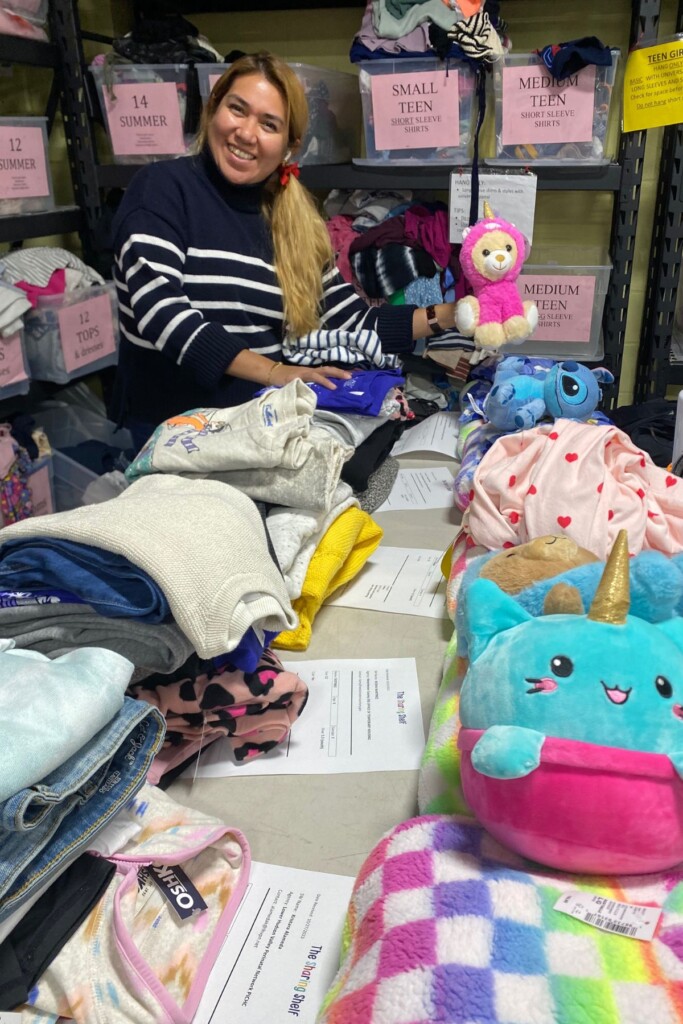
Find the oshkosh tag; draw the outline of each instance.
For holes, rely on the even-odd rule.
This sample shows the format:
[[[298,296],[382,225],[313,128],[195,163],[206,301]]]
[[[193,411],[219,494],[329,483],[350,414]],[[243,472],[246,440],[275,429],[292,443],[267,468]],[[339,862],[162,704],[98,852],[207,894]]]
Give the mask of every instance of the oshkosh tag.
[[[604,896],[582,892],[572,892],[564,895],[555,903],[554,908],[596,928],[638,940],[649,941],[653,938],[662,910],[657,907],[636,905],[610,899]]]
[[[169,866],[151,865],[148,870],[150,878],[165,897],[180,920],[184,920],[207,909],[207,905],[184,871],[178,866]]]

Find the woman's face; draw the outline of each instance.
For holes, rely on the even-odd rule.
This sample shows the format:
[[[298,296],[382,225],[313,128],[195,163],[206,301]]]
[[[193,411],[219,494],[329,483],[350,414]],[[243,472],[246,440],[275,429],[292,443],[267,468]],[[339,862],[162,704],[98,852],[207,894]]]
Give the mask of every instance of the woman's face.
[[[265,180],[281,164],[288,149],[288,127],[284,100],[278,89],[257,72],[241,76],[233,81],[228,91],[221,101],[208,127],[207,139],[214,161],[226,179],[234,185],[249,185]]]

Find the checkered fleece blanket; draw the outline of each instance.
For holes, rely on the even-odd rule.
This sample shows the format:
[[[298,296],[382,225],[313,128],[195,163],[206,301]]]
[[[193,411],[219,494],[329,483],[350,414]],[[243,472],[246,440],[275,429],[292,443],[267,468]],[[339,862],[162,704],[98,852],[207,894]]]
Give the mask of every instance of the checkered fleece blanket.
[[[319,1024],[677,1024],[683,1021],[683,869],[659,875],[608,878],[579,876],[544,871],[500,847],[478,824],[452,816],[432,815],[410,820],[389,832],[369,855],[356,881],[347,917],[342,964],[320,1013]],[[645,942],[598,930],[552,908],[562,894],[579,889],[627,902],[660,906],[664,910],[652,942]]]
[[[458,711],[460,690],[465,672],[463,660],[457,656],[457,636],[454,632],[446,650],[442,680],[431,719],[429,733],[422,759],[418,787],[418,807],[421,814],[445,813],[471,815],[463,796],[460,784],[460,756],[457,747],[457,736],[460,726]]]

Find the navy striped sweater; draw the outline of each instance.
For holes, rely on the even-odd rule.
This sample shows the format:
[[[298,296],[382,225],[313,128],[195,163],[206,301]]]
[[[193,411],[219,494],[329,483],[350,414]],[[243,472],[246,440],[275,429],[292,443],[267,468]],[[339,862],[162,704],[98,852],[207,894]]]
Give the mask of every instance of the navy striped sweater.
[[[260,211],[261,186],[232,186],[222,177],[208,151],[200,155],[150,164],[136,174],[124,196],[114,221],[115,279],[119,302],[121,345],[112,412],[117,421],[138,420],[151,425],[196,406],[232,406],[248,400],[262,385],[227,376],[226,369],[239,352],[247,348],[278,361],[281,357],[283,334],[282,294],[274,274],[271,237]],[[412,306],[368,307],[334,269],[325,276],[321,327],[348,330],[368,328],[376,329],[386,352],[407,352],[412,348]]]

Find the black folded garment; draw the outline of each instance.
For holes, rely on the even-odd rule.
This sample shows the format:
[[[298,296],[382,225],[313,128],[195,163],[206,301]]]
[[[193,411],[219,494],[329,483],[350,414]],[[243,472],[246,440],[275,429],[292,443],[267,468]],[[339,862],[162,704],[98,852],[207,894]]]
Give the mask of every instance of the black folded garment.
[[[671,463],[673,456],[673,448],[676,414],[676,402],[661,398],[657,398],[641,403],[619,407],[608,414],[617,427],[628,435],[637,446],[650,455],[656,466],[666,467]]]

